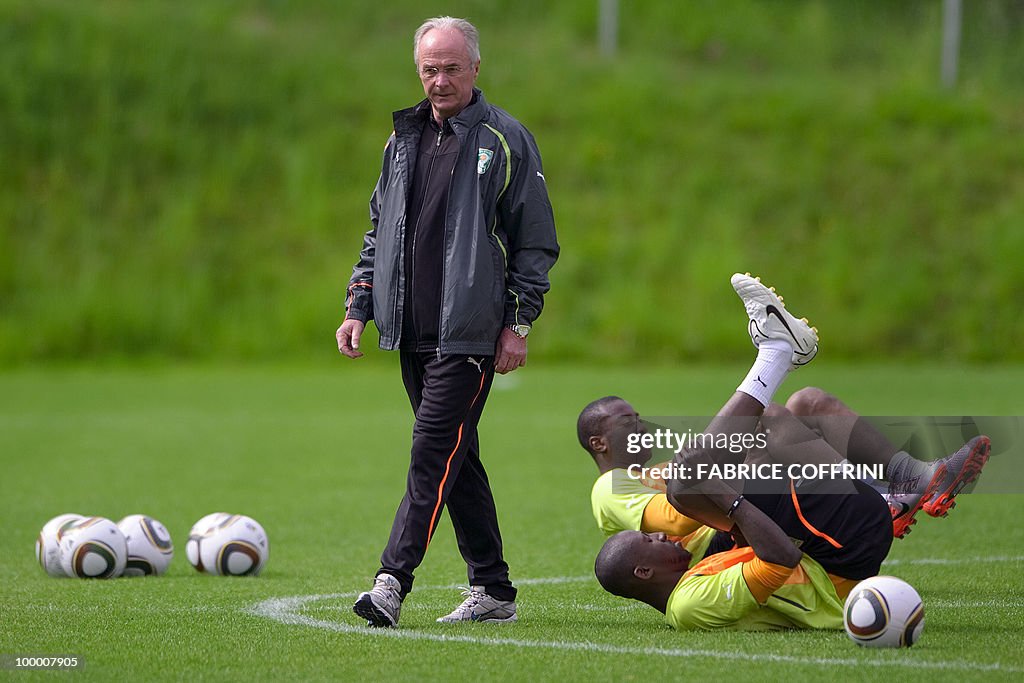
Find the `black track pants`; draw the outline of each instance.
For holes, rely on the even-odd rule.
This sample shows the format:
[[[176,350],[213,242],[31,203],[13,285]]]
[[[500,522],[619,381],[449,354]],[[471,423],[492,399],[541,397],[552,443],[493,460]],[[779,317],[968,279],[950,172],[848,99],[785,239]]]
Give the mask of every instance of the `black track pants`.
[[[471,585],[485,585],[488,594],[503,600],[515,600],[516,590],[509,581],[508,567],[502,557],[502,545],[493,497],[480,456],[477,427],[493,378],[494,356],[450,355],[438,359],[435,354],[401,351],[401,363],[403,380],[415,414],[415,420],[406,492],[396,513],[388,543],[382,555],[380,571],[394,575],[402,585],[403,595],[411,591],[414,571],[421,563],[444,507],[448,509],[461,553],[468,566],[468,578]]]

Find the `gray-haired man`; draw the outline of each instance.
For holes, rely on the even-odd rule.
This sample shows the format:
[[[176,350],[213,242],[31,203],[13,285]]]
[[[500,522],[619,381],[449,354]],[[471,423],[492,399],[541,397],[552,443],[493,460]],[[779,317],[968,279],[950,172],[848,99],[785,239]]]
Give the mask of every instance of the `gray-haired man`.
[[[416,417],[406,493],[398,509],[372,590],[361,594],[353,609],[373,626],[393,626],[445,506],[451,517],[470,583],[464,602],[438,622],[516,620],[516,590],[508,576],[491,489],[480,458],[477,425],[495,373],[508,373],[526,363],[528,335],[550,286],[547,274],[557,258],[559,249],[539,153],[531,134],[506,112],[487,103],[475,83],[481,65],[477,29],[463,19],[441,17],[428,20],[414,34],[414,60],[427,98],[414,107],[394,113],[394,131],[385,148],[382,171],[369,205],[372,224],[347,289],[346,318],[336,333],[340,353],[359,358],[359,341],[367,320],[375,320],[382,350],[400,349],[403,380]]]

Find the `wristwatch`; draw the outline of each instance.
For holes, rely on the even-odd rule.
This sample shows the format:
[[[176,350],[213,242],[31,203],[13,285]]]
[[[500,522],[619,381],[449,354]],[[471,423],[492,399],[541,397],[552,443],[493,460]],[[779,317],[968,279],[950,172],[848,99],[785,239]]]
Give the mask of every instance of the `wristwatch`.
[[[510,324],[506,326],[510,330],[518,337],[524,340],[528,335],[531,329],[530,325],[516,324]]]

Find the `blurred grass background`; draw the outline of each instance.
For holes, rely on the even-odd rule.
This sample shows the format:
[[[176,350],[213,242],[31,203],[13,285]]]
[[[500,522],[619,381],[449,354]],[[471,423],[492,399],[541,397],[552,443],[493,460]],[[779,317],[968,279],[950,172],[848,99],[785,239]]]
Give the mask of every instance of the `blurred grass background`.
[[[819,0],[780,2],[622,1],[619,55],[606,59],[596,50],[597,1],[455,0],[441,4],[253,0],[228,2],[0,0],[0,364],[128,358],[305,359],[336,355],[333,333],[342,316],[342,295],[368,223],[366,206],[395,111],[422,97],[412,66],[411,33],[427,15],[466,15],[481,28],[483,61],[479,83],[490,100],[524,121],[540,143],[564,252],[531,347],[534,358],[625,362],[724,359],[750,352],[727,279],[734,270],[757,272],[818,324],[831,357],[1013,362],[1024,360],[1019,295],[1024,286],[1024,1],[976,0],[965,3],[960,81],[952,91],[940,87],[941,1]]]

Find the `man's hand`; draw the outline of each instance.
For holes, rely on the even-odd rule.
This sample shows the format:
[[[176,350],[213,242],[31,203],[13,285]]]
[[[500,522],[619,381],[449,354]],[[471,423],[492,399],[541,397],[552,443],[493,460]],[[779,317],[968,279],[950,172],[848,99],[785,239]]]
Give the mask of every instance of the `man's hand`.
[[[338,329],[336,335],[339,351],[344,355],[351,358],[358,358],[364,355],[358,350],[361,336],[365,328],[365,323],[355,319],[346,319]]]
[[[527,350],[527,340],[518,336],[510,329],[504,328],[501,332],[496,345],[495,358],[495,371],[500,374],[506,374],[526,364]]]

